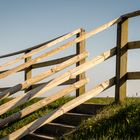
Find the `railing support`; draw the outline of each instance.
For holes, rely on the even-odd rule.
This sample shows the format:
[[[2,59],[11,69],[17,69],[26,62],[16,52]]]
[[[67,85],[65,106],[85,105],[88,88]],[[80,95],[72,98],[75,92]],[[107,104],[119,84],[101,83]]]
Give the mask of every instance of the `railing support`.
[[[31,78],[32,78],[32,66],[29,66],[29,67],[25,69],[25,79],[24,77],[25,81]],[[32,88],[32,86],[29,87],[25,89],[25,93],[31,90]],[[27,57],[26,59],[25,57],[25,63],[29,61],[30,59],[31,61],[31,57]],[[30,52],[31,51],[26,51],[25,54]]]
[[[123,103],[125,101],[126,95],[126,88],[127,84],[126,86],[127,76],[127,50],[128,34],[128,19],[123,19],[122,21],[118,23],[117,28],[117,48],[116,65],[116,79],[115,96],[115,101],[118,102]]]
[[[76,53],[77,55],[84,52],[85,50],[85,40],[82,40],[82,41],[76,44]],[[76,90],[76,97],[84,93],[85,93],[85,85],[83,85],[83,86]],[[81,81],[79,80],[85,79],[86,75],[85,77],[85,72],[82,73],[76,77],[76,81]],[[77,38],[83,35],[84,33],[85,35],[85,31],[86,30],[82,29],[81,30],[76,36]],[[86,59],[84,59],[76,63],[76,67],[84,63],[85,63]]]

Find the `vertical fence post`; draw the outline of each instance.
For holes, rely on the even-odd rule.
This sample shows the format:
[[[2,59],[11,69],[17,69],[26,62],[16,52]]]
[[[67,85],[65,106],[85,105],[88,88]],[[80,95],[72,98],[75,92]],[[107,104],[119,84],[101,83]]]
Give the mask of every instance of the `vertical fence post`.
[[[118,23],[117,28],[117,48],[116,65],[116,79],[115,96],[115,101],[118,102],[123,103],[125,101],[126,95],[126,89],[127,73],[127,50],[128,34],[128,19],[122,19],[122,21]]]
[[[76,53],[77,55],[85,51],[85,40],[82,40],[82,41],[76,44]],[[76,90],[76,97],[84,93],[85,93],[85,85]],[[76,81],[78,81],[85,78],[85,72],[82,73],[76,77]],[[83,35],[84,33],[85,35],[85,31],[86,30],[82,29],[81,30],[76,36],[77,38]],[[78,66],[84,63],[85,63],[86,59],[84,59],[76,63],[76,66]]]
[[[24,77],[25,81],[31,78],[32,76],[32,66],[29,66],[29,67],[25,69],[25,79]],[[26,90],[25,88],[25,93],[31,90],[32,88],[32,86],[28,87]],[[31,61],[31,57],[27,57],[29,58],[25,58],[25,63],[29,61],[30,59]],[[26,53],[25,51],[25,54],[30,52],[31,51],[27,51]]]

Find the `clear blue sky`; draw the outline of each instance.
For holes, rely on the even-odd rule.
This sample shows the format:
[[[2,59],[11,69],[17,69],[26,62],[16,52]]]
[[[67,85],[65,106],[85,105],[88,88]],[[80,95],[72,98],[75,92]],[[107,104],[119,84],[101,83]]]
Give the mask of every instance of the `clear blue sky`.
[[[63,34],[74,30],[80,27],[82,27],[88,31],[121,15],[130,12],[140,9],[140,0],[0,0],[0,55],[15,51],[24,49],[43,42]],[[99,53],[115,46],[116,40],[116,32],[115,27],[102,33],[100,38],[98,35],[92,38],[94,41],[92,42],[90,38],[87,44],[87,48],[91,53],[90,57],[92,57]],[[140,17],[131,21],[130,22],[129,39],[130,40],[138,40],[140,36],[140,30],[138,25],[140,25]],[[140,59],[139,55],[140,51],[133,52],[129,55],[131,59],[129,63],[128,70],[140,70],[140,65],[137,61],[137,65],[135,62],[136,59]],[[132,96],[136,92],[140,92],[140,88],[135,89],[135,91],[130,91]],[[100,66],[95,71],[101,70]],[[109,67],[115,60],[111,61]],[[135,84],[138,86],[139,81]],[[130,63],[132,64],[130,67]]]

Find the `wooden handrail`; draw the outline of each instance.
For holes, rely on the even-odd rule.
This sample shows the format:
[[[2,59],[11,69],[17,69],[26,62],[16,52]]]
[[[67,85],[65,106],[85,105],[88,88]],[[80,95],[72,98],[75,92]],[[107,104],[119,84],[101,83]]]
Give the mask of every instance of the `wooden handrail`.
[[[38,53],[43,50],[47,48],[57,44],[58,43],[63,41],[71,37],[79,32],[80,32],[81,29],[78,29],[74,31],[65,35],[52,40],[53,41],[50,41],[46,44],[45,42],[43,46],[41,43],[41,46],[37,48],[32,50],[29,52],[28,51],[28,50],[25,51],[29,53],[26,53],[19,57],[9,62],[5,63],[0,66],[0,70],[5,68],[6,67],[14,64],[22,60],[23,59],[30,57],[33,55],[36,55],[34,54]]]
[[[128,42],[127,47],[129,49],[140,49],[140,41],[131,41],[133,42]]]
[[[138,16],[140,16],[140,10],[139,10],[132,12],[122,15],[120,18],[130,18]]]
[[[127,75],[127,79],[130,80],[140,80],[140,71],[136,71],[138,72],[128,72]]]
[[[40,68],[48,66],[50,66],[54,65],[59,64],[77,55],[75,54],[71,55],[70,55],[63,57],[55,59],[42,62],[31,65],[32,69]],[[0,74],[10,70],[9,68],[8,70],[0,71]],[[16,72],[18,72],[25,71],[26,67],[25,69],[23,69],[19,71]]]
[[[3,55],[0,56],[0,58],[4,58],[9,57],[20,54],[25,53],[32,50],[36,49],[49,43],[62,37],[68,34],[69,33],[65,34],[64,34],[60,36],[50,40],[46,42],[44,42],[42,43],[29,48],[18,51],[11,53]]]

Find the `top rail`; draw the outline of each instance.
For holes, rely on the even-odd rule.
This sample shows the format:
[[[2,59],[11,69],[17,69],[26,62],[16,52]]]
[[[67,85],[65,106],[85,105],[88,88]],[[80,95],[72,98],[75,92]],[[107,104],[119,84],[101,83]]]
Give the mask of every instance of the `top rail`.
[[[62,34],[64,35],[60,36],[48,41],[37,45],[23,50],[12,53],[7,54],[0,56],[0,58],[3,58],[15,55],[23,53],[36,49],[49,43],[60,38],[65,36],[69,34],[72,34],[70,33],[65,33],[67,34]],[[135,17],[140,15],[140,10],[136,10],[138,11],[131,12],[123,15],[118,18],[115,19],[117,19],[115,23],[113,25],[121,21],[123,17],[124,18],[130,18]],[[78,33],[80,29],[74,31],[78,31],[76,32]],[[110,27],[109,25],[108,27]]]
[[[29,48],[25,49],[15,52],[3,55],[0,56],[0,58],[3,58],[12,56],[17,55],[22,53],[26,53],[27,52],[38,48],[51,42],[64,36],[68,34],[69,33],[65,34],[64,34],[60,36],[55,38],[48,41],[34,46]]]
[[[82,29],[78,29],[74,31],[63,36],[61,36],[52,40],[53,41],[48,41],[47,45],[45,42],[44,45],[39,47],[38,45],[38,48],[34,49],[27,53],[22,55],[22,56],[19,57],[11,61],[5,63],[0,66],[0,70],[4,69],[6,67],[16,63],[23,59],[30,57],[33,55],[34,55],[40,52],[45,49],[57,44],[58,43],[63,41],[67,39],[80,32],[81,30]],[[13,56],[9,54],[8,56],[7,54],[7,58],[9,56]],[[27,52],[27,49],[26,50]],[[6,58],[6,55],[5,56]]]
[[[0,56],[0,58],[3,58],[12,56],[17,55],[22,53],[26,53],[26,52],[34,50],[39,48],[42,47],[44,48],[44,45],[48,45],[47,44],[57,40],[57,42],[59,38],[60,39],[64,40],[78,33],[78,31],[79,33],[81,29],[78,29],[72,32],[68,33],[67,33],[55,38],[48,41],[34,46],[26,49],[11,53]]]
[[[135,17],[140,15],[140,10],[136,10],[138,11],[131,12],[123,15],[119,18],[125,18],[123,17],[127,18],[130,18]]]

